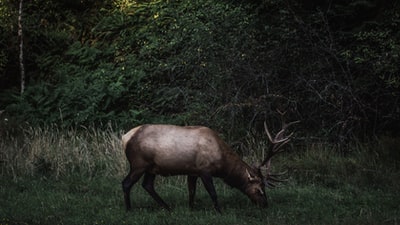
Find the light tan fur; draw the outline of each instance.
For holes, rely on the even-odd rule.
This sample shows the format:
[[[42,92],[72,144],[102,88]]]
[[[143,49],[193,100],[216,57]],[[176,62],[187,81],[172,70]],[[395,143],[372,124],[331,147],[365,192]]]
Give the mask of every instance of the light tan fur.
[[[212,172],[219,168],[223,152],[219,146],[218,140],[216,140],[214,131],[205,127],[184,127],[169,125],[148,125],[137,127],[131,130],[122,137],[124,147],[128,152],[127,144],[135,135],[139,135],[133,148],[140,148],[140,151],[133,151],[136,153],[132,160],[134,162],[138,160],[143,161],[149,161],[152,165],[150,171],[156,174],[168,175],[181,174],[195,174],[204,171]],[[143,127],[138,134],[137,131]]]
[[[266,206],[266,197],[263,190],[264,186],[261,174],[258,169],[250,166],[246,163],[218,136],[216,132],[207,127],[195,126],[153,125],[142,125],[132,129],[122,136],[122,143],[128,160],[130,164],[130,171],[123,182],[123,187],[127,209],[131,209],[129,193],[132,186],[144,174],[143,186],[157,202],[165,208],[169,208],[158,195],[154,190],[153,183],[155,175],[161,175],[165,176],[176,175],[188,175],[189,188],[189,192],[194,191],[195,179],[192,177],[200,177],[205,185],[215,205],[215,208],[219,211],[214,185],[212,183],[212,177],[220,177],[228,184],[240,190],[247,195],[255,203],[261,205]],[[190,194],[190,204],[192,204],[194,194]]]

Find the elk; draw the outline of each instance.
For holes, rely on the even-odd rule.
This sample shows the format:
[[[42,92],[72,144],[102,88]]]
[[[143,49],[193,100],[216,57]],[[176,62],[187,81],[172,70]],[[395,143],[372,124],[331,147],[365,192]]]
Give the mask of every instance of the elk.
[[[142,186],[161,207],[170,210],[169,206],[164,202],[154,189],[154,182],[156,175],[166,176],[179,175],[187,175],[187,181],[189,192],[189,207],[193,209],[197,178],[200,178],[212,200],[216,211],[221,212],[212,178],[217,177],[222,179],[226,184],[238,189],[246,195],[256,204],[263,207],[267,207],[267,198],[265,192],[265,187],[274,187],[276,182],[282,181],[277,178],[277,174],[271,174],[271,158],[278,153],[283,151],[283,147],[290,139],[293,133],[285,137],[285,132],[289,126],[297,122],[287,124],[283,123],[281,130],[273,138],[268,130],[266,123],[264,123],[265,130],[269,139],[272,143],[262,163],[257,167],[250,166],[219,137],[216,132],[207,127],[199,126],[151,125],[142,125],[134,128],[122,136],[123,147],[130,165],[129,173],[122,182],[126,210],[131,210],[130,191],[133,185],[144,175]],[[266,170],[266,176],[260,172],[263,166]]]

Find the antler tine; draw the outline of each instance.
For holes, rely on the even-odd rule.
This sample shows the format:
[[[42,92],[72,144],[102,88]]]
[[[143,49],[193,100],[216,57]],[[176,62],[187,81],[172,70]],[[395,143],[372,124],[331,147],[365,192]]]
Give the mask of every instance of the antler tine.
[[[284,125],[286,130],[289,126],[290,126],[294,124],[296,124],[300,122],[300,120],[296,120],[298,121],[293,121],[289,123],[285,123]]]
[[[285,136],[288,128],[294,124],[301,122],[299,121],[295,121],[288,123],[284,122],[284,116],[286,112],[282,112],[278,110],[276,111],[281,115],[282,119],[282,126],[280,131],[276,133],[275,137],[272,136],[265,121],[264,122],[264,127],[268,137],[272,144],[269,149],[266,156],[260,166],[260,168],[265,166],[266,170],[266,174],[264,182],[267,187],[276,187],[276,183],[283,182],[288,179],[282,179],[278,178],[283,174],[271,174],[271,160],[273,156],[279,153],[284,151],[283,146],[288,143],[294,134],[294,132],[290,133],[289,135]]]
[[[271,135],[269,131],[265,120],[264,123],[264,128],[270,141],[273,143],[274,143],[274,140],[273,140]]]
[[[271,150],[275,153],[283,152],[283,151],[282,147],[291,140],[288,138],[284,138],[286,139],[282,142],[279,142],[278,145],[274,146],[273,150]]]
[[[280,137],[283,136],[284,132],[292,125],[301,122],[298,120],[296,121],[295,121],[288,123],[282,123],[282,127],[281,131],[278,132],[276,136],[276,137]],[[286,138],[289,138],[295,133],[291,132],[293,133],[289,134]]]
[[[275,135],[275,138],[272,138],[272,136],[269,131],[267,125],[265,121],[264,122],[264,128],[266,132],[268,137],[272,144],[276,144],[280,143],[285,142],[289,139],[290,139],[293,134],[294,134],[293,132],[285,138],[281,138],[286,130],[285,128],[284,128]],[[297,122],[299,121],[294,121]]]
[[[274,188],[278,186],[280,182],[281,183],[286,182],[290,179],[286,178],[279,178],[282,176],[288,173],[287,172],[286,170],[285,172],[283,172],[275,174],[269,174],[267,178],[264,182],[266,183],[266,187],[270,188]]]
[[[271,176],[267,179],[271,182],[287,182],[288,180],[288,178],[281,179],[274,177]]]
[[[265,184],[266,187],[273,189],[273,188],[277,187],[277,184],[274,183],[270,181],[266,181]]]
[[[283,129],[275,135],[274,139],[271,134],[265,121],[264,122],[264,127],[268,137],[272,144],[272,145],[265,158],[261,164],[260,167],[262,166],[266,166],[268,167],[270,166],[266,164],[269,164],[271,158],[276,154],[283,151],[282,150],[281,147],[285,145],[286,143],[290,141],[290,139],[293,134],[293,133],[288,136],[285,138],[279,137],[282,136],[283,136],[285,129]]]
[[[288,173],[288,170],[278,173],[270,174],[271,177],[276,177],[274,178],[285,175]]]
[[[274,188],[279,186],[279,183],[287,182],[288,180],[287,178],[283,179],[279,179],[271,177],[268,178],[268,179],[264,181],[266,186],[266,187],[270,188]]]
[[[280,114],[282,118],[283,118],[283,117],[286,113],[288,111],[282,111],[278,109],[276,111]]]

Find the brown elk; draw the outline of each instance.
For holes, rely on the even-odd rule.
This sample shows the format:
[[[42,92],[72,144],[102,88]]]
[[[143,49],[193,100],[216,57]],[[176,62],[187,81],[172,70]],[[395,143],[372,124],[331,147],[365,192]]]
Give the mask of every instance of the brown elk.
[[[173,175],[187,175],[187,180],[189,192],[189,207],[193,208],[194,199],[196,188],[196,181],[200,177],[213,202],[215,210],[221,212],[217,199],[217,196],[213,182],[212,177],[219,177],[227,184],[238,189],[248,196],[255,204],[267,207],[267,200],[264,187],[273,186],[275,182],[280,180],[270,172],[271,159],[274,155],[282,151],[282,146],[288,142],[293,133],[285,137],[284,134],[288,126],[296,122],[282,125],[282,130],[273,138],[264,122],[265,130],[272,144],[262,163],[257,167],[250,166],[241,159],[214,131],[207,127],[197,126],[151,125],[142,125],[134,128],[122,136],[123,146],[130,165],[129,173],[122,182],[125,203],[127,211],[131,208],[130,191],[133,185],[144,175],[142,186],[160,206],[168,210],[171,209],[154,190],[154,181],[156,175],[168,176]],[[266,176],[261,175],[261,167],[266,167]]]

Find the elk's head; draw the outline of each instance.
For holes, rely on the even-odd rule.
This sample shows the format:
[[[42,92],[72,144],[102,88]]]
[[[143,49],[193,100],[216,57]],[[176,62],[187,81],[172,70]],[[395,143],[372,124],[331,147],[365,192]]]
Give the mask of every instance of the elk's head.
[[[248,183],[245,190],[244,190],[246,194],[251,200],[253,202],[258,205],[262,207],[266,207],[267,205],[267,200],[265,192],[265,184],[263,175],[262,175],[260,170],[256,168],[252,168],[251,170],[246,170],[246,175],[248,179]]]
[[[269,131],[266,123],[264,122],[265,131],[271,144],[262,163],[258,166],[246,171],[249,181],[249,183],[245,191],[251,200],[258,205],[265,207],[267,206],[267,200],[265,192],[265,187],[270,188],[276,187],[276,184],[285,180],[278,178],[285,173],[275,174],[271,174],[271,160],[273,156],[279,153],[284,151],[283,146],[289,142],[293,134],[293,133],[288,134],[290,135],[284,136],[287,131],[288,127],[299,122],[297,121],[286,123],[282,119],[282,127],[280,131],[273,137]],[[278,111],[283,118],[284,113]]]

